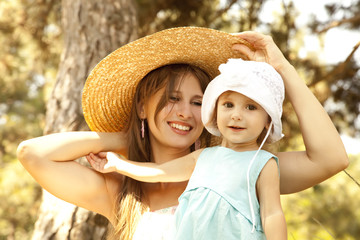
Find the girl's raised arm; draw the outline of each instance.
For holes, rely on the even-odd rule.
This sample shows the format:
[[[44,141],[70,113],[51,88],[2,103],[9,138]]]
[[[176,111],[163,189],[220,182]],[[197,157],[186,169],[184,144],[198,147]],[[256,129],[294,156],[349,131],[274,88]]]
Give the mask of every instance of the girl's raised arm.
[[[87,158],[92,167],[96,170],[102,173],[117,172],[121,174],[132,178],[139,181],[148,182],[180,182],[189,180],[194,169],[198,156],[202,150],[198,150],[183,157],[159,164],[151,162],[137,162],[121,158],[117,155],[111,152],[101,152],[98,154],[90,154]]]
[[[244,45],[234,45],[234,50],[240,51],[248,56],[250,60],[257,61],[265,61],[274,67],[281,75],[284,81],[286,94],[292,105],[298,118],[306,150],[302,152],[282,152],[277,154],[279,158],[281,177],[280,182],[282,194],[298,192],[315,185],[334,175],[344,169],[348,166],[348,157],[341,139],[334,125],[325,110],[300,77],[292,65],[288,62],[274,42],[271,37],[255,32],[245,32],[237,35],[253,44],[254,50],[250,49]]]

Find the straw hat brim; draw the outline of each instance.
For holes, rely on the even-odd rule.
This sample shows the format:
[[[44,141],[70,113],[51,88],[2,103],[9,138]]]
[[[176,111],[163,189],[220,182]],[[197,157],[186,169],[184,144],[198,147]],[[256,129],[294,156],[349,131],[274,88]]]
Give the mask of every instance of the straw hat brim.
[[[91,130],[101,132],[117,132],[123,130],[128,124],[131,107],[137,84],[151,71],[165,65],[183,63],[196,66],[208,73],[211,78],[216,77],[219,73],[218,68],[220,64],[224,63],[230,58],[247,58],[238,52],[232,50],[232,46],[236,43],[246,44],[247,46],[252,47],[246,41],[228,33],[212,29],[195,27],[181,27],[164,30],[139,39],[121,47],[110,54],[98,63],[87,78],[83,91],[82,100],[82,106],[85,119]]]

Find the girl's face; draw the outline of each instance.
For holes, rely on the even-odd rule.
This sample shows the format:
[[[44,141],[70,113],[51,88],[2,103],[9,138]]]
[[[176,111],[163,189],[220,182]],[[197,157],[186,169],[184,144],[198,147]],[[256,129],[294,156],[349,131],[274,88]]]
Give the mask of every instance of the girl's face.
[[[151,146],[154,147],[160,147],[183,149],[188,149],[196,140],[201,134],[203,130],[203,126],[201,120],[201,107],[203,94],[198,79],[189,73],[176,83],[174,92],[170,92],[170,98],[168,104],[155,116],[155,109],[161,97],[164,93],[165,89],[160,90],[147,101],[145,108],[146,117],[148,122]]]
[[[258,147],[257,140],[262,131],[269,126],[268,115],[266,112],[261,106],[251,99],[239,93],[231,91],[228,91],[219,96],[217,107],[217,126],[223,137],[222,146],[242,150],[257,150]]]

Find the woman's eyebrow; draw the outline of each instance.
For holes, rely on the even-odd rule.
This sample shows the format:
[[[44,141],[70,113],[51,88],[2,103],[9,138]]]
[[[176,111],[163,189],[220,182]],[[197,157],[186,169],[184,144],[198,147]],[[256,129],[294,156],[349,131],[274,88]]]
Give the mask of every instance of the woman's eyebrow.
[[[193,98],[201,98],[202,100],[203,96],[204,95],[194,95]]]

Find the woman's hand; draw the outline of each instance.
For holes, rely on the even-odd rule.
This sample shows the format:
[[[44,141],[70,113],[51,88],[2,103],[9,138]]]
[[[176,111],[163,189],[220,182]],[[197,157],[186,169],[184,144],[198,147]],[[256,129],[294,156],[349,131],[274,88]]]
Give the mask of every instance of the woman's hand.
[[[92,167],[97,171],[103,173],[115,172],[117,169],[116,165],[120,162],[120,158],[117,154],[110,152],[100,152],[96,154],[92,153],[91,153],[86,156],[86,158]]]
[[[248,31],[240,33],[232,34],[239,37],[249,42],[253,47],[252,49],[243,44],[234,44],[233,49],[240,52],[244,54],[252,61],[265,62],[271,65],[279,72],[285,67],[289,65],[289,63],[286,59],[283,54],[274,42],[271,36],[266,35],[256,32]]]

